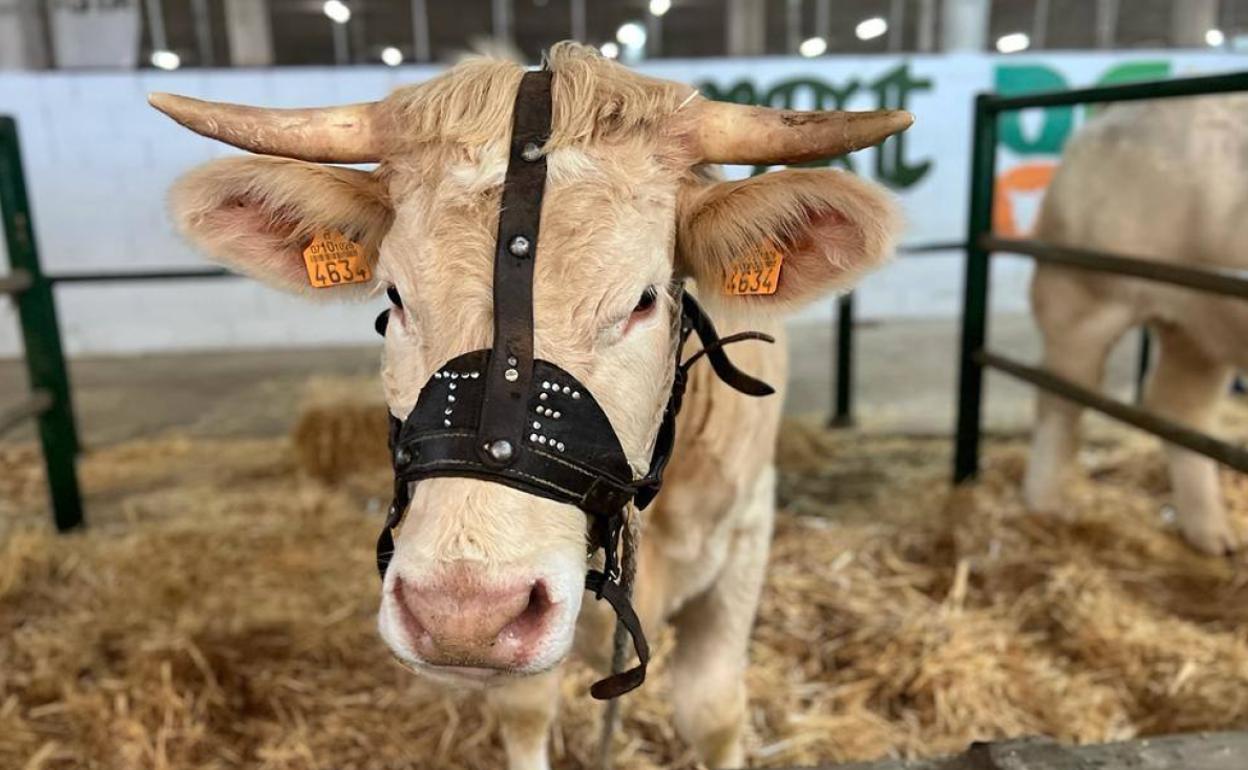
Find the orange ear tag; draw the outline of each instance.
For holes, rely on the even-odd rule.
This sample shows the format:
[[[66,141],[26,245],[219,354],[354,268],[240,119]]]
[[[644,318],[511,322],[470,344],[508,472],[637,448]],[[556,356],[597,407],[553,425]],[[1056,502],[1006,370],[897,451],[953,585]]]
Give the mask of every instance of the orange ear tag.
[[[367,282],[373,276],[362,246],[346,238],[340,231],[331,230],[317,234],[302,252],[309,280],[313,287],[320,289],[350,284]]]
[[[777,290],[779,277],[784,255],[771,241],[766,241],[761,249],[753,255],[738,262],[733,271],[728,277],[724,287],[727,294],[736,296],[755,295],[773,295]]]

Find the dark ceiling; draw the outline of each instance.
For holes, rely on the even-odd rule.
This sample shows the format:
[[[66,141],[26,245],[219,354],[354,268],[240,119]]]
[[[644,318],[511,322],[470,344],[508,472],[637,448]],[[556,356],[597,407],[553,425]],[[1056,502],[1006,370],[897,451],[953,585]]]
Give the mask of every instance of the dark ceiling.
[[[334,64],[333,24],[323,15],[322,0],[269,0],[276,65]],[[662,19],[661,47],[663,57],[725,56],[725,0],[672,0],[672,8]],[[351,61],[376,63],[382,48],[393,45],[412,56],[412,0],[346,0],[353,13],[348,29]],[[492,0],[426,0],[432,50],[435,60],[444,61],[490,37],[492,30]],[[548,45],[571,36],[571,0],[511,0],[515,43],[531,61]],[[1121,48],[1164,47],[1170,44],[1172,5],[1186,0],[1120,0],[1115,45]],[[888,16],[892,0],[829,0],[828,53],[882,52],[888,50],[888,37],[862,42],[854,36],[854,26],[868,16]],[[1087,49],[1096,46],[1095,21],[1096,0],[1049,0],[1046,49]],[[647,17],[647,0],[586,0],[588,42],[598,44],[612,39],[621,23]],[[170,46],[179,52],[188,67],[206,63],[198,45],[191,0],[161,0]],[[1032,31],[1037,0],[992,0],[990,40],[1008,32]],[[785,27],[787,0],[766,0],[766,54],[788,54]],[[228,62],[223,0],[204,0],[209,10],[213,60],[218,66]],[[1248,0],[1221,0],[1220,25],[1229,33],[1248,31]],[[919,0],[903,0],[901,51],[916,50]],[[802,0],[802,37],[815,34],[816,0]]]

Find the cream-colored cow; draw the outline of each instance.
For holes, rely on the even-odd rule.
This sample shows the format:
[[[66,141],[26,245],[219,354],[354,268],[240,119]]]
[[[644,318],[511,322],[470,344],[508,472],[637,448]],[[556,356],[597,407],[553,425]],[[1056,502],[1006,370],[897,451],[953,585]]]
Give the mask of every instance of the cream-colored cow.
[[[1167,100],[1114,106],[1089,122],[1068,145],[1061,166],[1045,198],[1036,234],[1042,240],[1198,267],[1248,269],[1248,96]],[[1148,384],[1145,404],[1157,413],[1207,432],[1214,428],[1216,406],[1226,392],[1235,367],[1248,368],[1248,306],[1242,301],[1162,284],[1040,264],[1032,285],[1033,310],[1044,337],[1044,367],[1087,387],[1099,386],[1107,353],[1128,328],[1147,322],[1160,341],[1160,350]],[[1169,473],[1180,527],[1187,541],[1202,551],[1218,554],[1236,549],[1239,539],[1228,523],[1218,485],[1215,461],[1168,444]],[[1024,494],[1030,508],[1051,512],[1062,507],[1061,490],[1077,445],[1076,426],[1081,409],[1054,396],[1041,393]]]
[[[787,170],[736,182],[715,182],[706,163],[793,163],[869,146],[910,124],[908,113],[792,113],[707,102],[687,86],[641,77],[582,46],[560,43],[547,59],[554,76],[553,129],[534,286],[535,356],[557,363],[590,389],[608,416],[637,475],[644,473],[671,383],[672,280],[690,278],[724,333],[755,327],[777,332],[780,313],[852,281],[888,256],[899,222],[892,201],[878,186],[835,170]],[[361,286],[323,292],[372,296],[393,285],[403,301],[391,310],[382,375],[391,413],[405,417],[432,370],[459,354],[491,346],[493,254],[514,97],[523,69],[514,63],[479,58],[373,104],[307,111],[263,110],[156,95],[153,104],[194,130],[271,157],[239,157],[209,163],[180,179],[172,194],[172,213],[185,235],[215,259],[283,289],[311,293],[300,250],[318,232],[338,229],[376,255],[372,278]],[[477,479],[437,478],[417,483],[382,590],[379,632],[405,666],[452,686],[483,686],[498,709],[512,769],[544,769],[559,666],[570,651],[581,610],[587,539],[585,515],[573,507]],[[671,617],[678,630],[672,690],[679,729],[711,766],[742,763],[747,642],[763,577],[773,519],[773,451],[782,400],[744,397],[695,368],[663,493],[646,513],[635,600],[646,628]],[[765,248],[779,248],[785,256],[775,294],[745,297],[720,295],[734,265]],[[784,346],[743,343],[730,350],[743,369],[780,387],[785,379]],[[602,659],[610,623],[587,605],[579,641]],[[373,172],[327,166],[322,162],[379,162]]]

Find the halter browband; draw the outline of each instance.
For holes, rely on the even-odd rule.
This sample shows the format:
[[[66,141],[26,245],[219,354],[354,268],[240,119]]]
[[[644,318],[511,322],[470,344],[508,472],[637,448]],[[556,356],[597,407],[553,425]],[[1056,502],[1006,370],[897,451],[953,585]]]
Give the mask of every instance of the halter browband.
[[[427,478],[451,476],[483,479],[581,508],[590,518],[590,547],[604,550],[603,569],[589,569],[585,588],[609,603],[632,638],[639,662],[635,668],[609,676],[590,687],[593,697],[607,700],[632,690],[644,681],[650,651],[625,587],[621,585],[618,548],[629,504],[643,510],[657,495],[674,442],[676,417],[686,388],[688,368],[704,353],[718,376],[735,389],[755,397],[774,393],[772,387],[737,370],[723,351],[723,345],[744,339],[774,340],[765,334],[747,332],[720,339],[706,314],[679,283],[673,288],[682,309],[676,336],[672,390],[656,438],[647,475],[637,480],[608,417],[586,387],[555,363],[533,359],[533,278],[547,165],[544,147],[551,133],[553,72],[543,70],[524,73],[515,102],[508,168],[504,180],[494,265],[494,340],[492,349],[467,352],[443,364],[423,386],[414,408],[403,421],[391,416],[389,441],[395,475],[394,500],[377,544],[377,565],[382,578],[394,549],[392,530],[399,525],[410,502],[410,484]],[[680,354],[689,335],[696,332],[704,348],[682,364]],[[377,319],[376,329],[384,334],[388,310]]]

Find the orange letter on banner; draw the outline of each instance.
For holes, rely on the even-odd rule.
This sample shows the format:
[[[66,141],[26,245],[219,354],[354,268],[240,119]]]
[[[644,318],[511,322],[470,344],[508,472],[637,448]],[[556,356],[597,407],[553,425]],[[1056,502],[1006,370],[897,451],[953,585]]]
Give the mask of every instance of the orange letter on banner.
[[[1025,235],[1015,217],[1012,194],[1043,191],[1050,183],[1057,166],[1055,162],[1047,161],[1019,165],[999,175],[996,182],[993,212],[993,226],[995,234],[1004,237],[1018,237]]]

